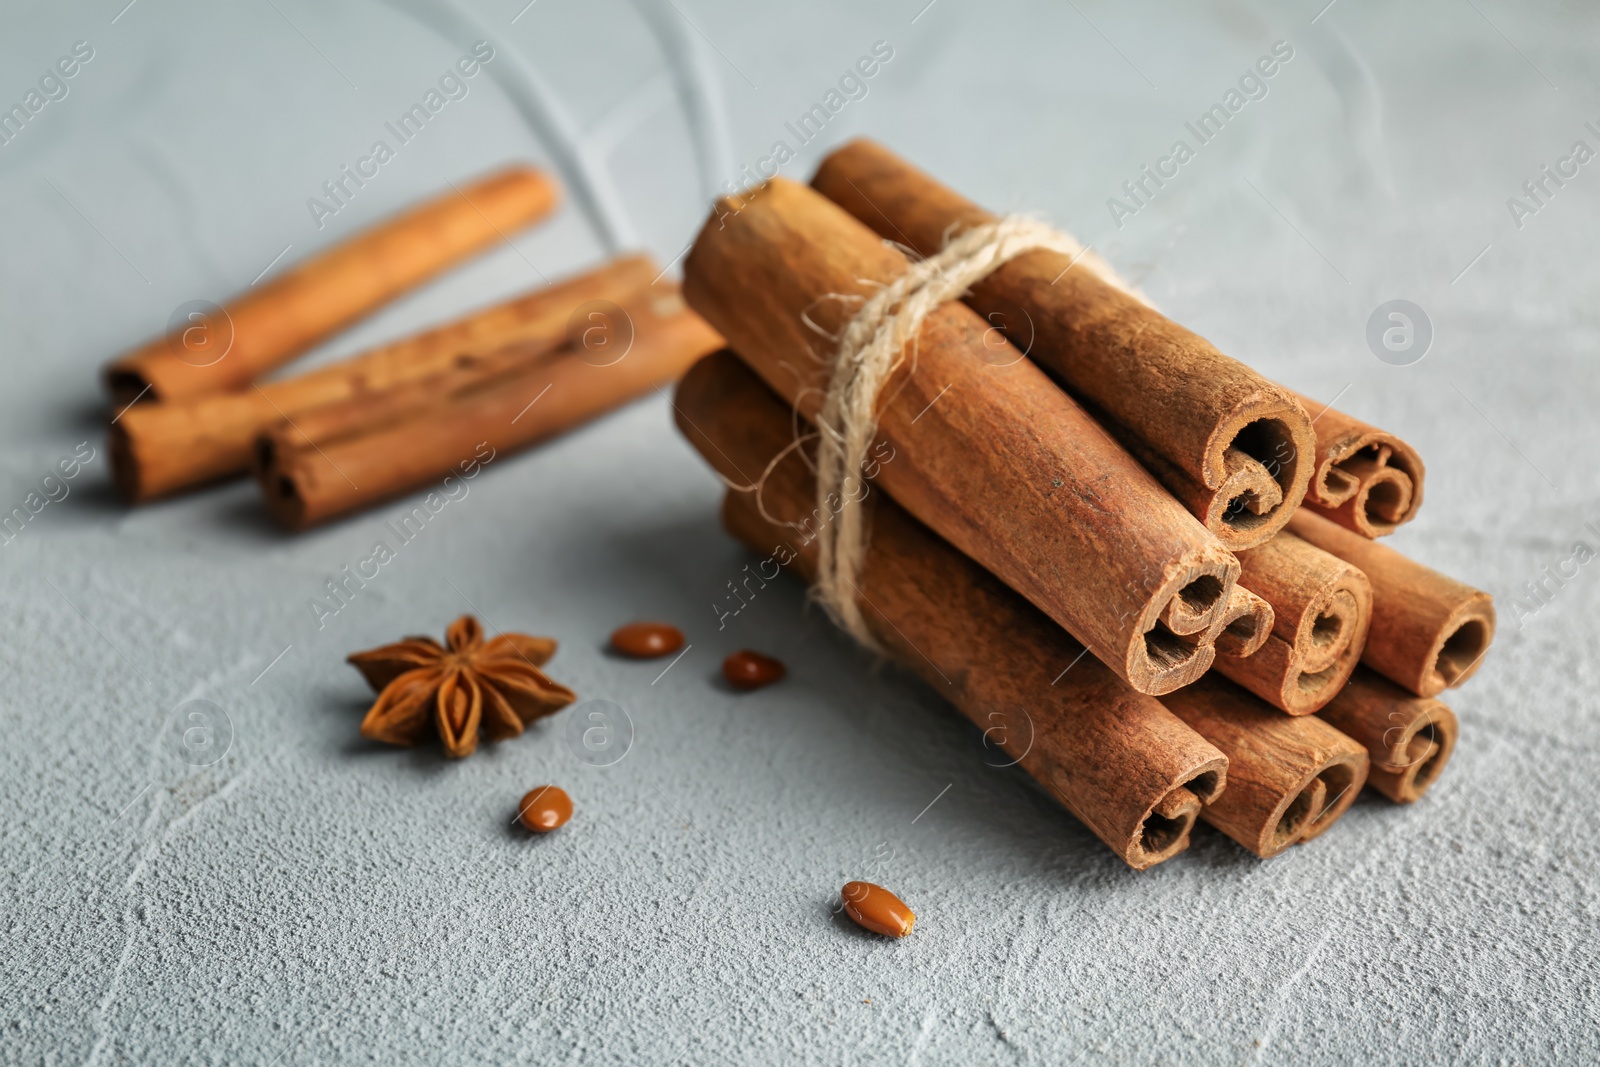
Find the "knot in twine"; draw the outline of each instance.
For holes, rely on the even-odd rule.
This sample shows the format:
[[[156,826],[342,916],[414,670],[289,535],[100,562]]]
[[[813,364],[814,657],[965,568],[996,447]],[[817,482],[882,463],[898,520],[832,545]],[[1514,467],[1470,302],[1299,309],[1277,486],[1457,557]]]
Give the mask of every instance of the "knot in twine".
[[[868,537],[859,500],[841,492],[848,480],[863,468],[867,450],[877,431],[876,407],[881,387],[899,366],[901,354],[918,333],[927,316],[1017,256],[1036,250],[1051,250],[1073,258],[1067,269],[1080,263],[1104,282],[1144,302],[1144,298],[1068,234],[1025,216],[1011,215],[977,227],[950,239],[938,254],[912,264],[906,272],[867,300],[844,330],[818,422],[817,515],[826,515],[838,509],[837,521],[824,523],[819,534],[819,565],[812,593],[837,624],[866,648],[882,651],[869,633],[856,598]]]

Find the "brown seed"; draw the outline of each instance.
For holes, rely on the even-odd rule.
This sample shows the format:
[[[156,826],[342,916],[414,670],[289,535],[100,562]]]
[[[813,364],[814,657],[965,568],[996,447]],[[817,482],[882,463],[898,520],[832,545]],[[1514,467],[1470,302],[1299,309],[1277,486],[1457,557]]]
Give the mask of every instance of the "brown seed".
[[[723,661],[723,674],[729,684],[740,690],[752,690],[777,682],[786,675],[786,667],[781,661],[747,649],[733,653]]]
[[[684,645],[684,635],[676,628],[668,624],[656,622],[636,622],[625,625],[613,632],[610,639],[611,645],[616,651],[633,658],[653,658],[676,652]]]
[[[857,924],[870,931],[889,937],[900,938],[910,933],[916,918],[913,912],[890,891],[871,883],[853,881],[844,885],[841,895],[846,914]]]
[[[546,785],[535,788],[523,797],[517,818],[526,829],[539,833],[547,833],[565,824],[573,815],[573,803],[568,794],[558,786]]]

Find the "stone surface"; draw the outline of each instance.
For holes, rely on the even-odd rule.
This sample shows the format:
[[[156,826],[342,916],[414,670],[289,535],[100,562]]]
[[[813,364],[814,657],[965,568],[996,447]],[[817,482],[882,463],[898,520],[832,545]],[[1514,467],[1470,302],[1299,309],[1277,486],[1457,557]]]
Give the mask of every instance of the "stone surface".
[[[1572,4],[1553,14],[1506,3],[1111,5],[911,3],[750,6],[723,0],[445,5],[416,2],[179,6],[151,1],[0,15],[0,102],[13,103],[80,39],[95,55],[0,153],[0,326],[4,335],[0,484],[9,511],[83,441],[97,458],[0,549],[6,628],[0,750],[0,1036],[8,1063],[584,1062],[588,1063],[1591,1062],[1600,1057],[1595,930],[1600,573],[1586,566],[1540,605],[1523,588],[1597,534],[1596,210],[1600,164],[1587,164],[1517,220],[1506,201],[1580,140],[1600,149],[1594,13]],[[326,360],[573,270],[622,243],[674,260],[724,180],[788,144],[784,174],[805,179],[825,148],[859,132],[880,137],[992,207],[1036,211],[1090,241],[1174,316],[1271,375],[1410,439],[1429,462],[1428,504],[1393,544],[1498,596],[1503,626],[1490,662],[1451,702],[1464,723],[1459,751],[1435,792],[1409,810],[1367,798],[1317,843],[1263,864],[1210,831],[1174,862],[1140,875],[1127,870],[1023,775],[985,767],[975,731],[929,692],[858,654],[785,582],[724,617],[728,583],[750,559],[717,528],[718,483],[672,430],[665,401],[653,398],[531,454],[501,457],[321,626],[310,604],[415,498],[294,538],[275,532],[242,482],[130,512],[109,491],[95,373],[103,358],[158,331],[179,303],[231,293],[402,205],[511,156],[552,161],[597,178],[553,223],[444,278],[319,349]],[[568,738],[583,705],[462,763],[363,743],[356,729],[369,694],[344,654],[443,625],[465,610],[498,628],[559,636],[553,677],[626,710],[634,739],[581,762]],[[320,230],[305,204],[481,37],[497,57]],[[1155,196],[1117,226],[1106,200],[1156,161],[1280,39],[1294,56]],[[891,887],[920,917],[912,937],[887,944],[831,913],[840,885],[859,877]],[[1424,307],[1436,333],[1426,359],[1402,368],[1379,362],[1364,339],[1369,313],[1395,297]],[[636,617],[678,621],[692,646],[670,669],[608,656],[606,634]],[[880,39],[894,54],[806,145],[790,128]],[[566,787],[578,812],[562,832],[537,841],[513,826],[518,797],[542,781]],[[717,680],[722,657],[743,646],[778,655],[791,669],[781,686],[738,695]]]

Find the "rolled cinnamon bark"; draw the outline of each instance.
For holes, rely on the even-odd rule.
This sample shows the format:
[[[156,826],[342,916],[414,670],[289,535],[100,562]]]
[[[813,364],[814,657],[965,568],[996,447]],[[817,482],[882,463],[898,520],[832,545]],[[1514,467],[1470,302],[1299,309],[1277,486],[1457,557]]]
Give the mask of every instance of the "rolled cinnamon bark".
[[[579,308],[620,303],[648,286],[659,270],[646,255],[616,259],[594,270],[304,374],[241,391],[156,404],[138,404],[126,410],[110,428],[109,446],[115,483],[128,502],[142,503],[248,470],[256,437],[286,418],[297,421],[312,408],[348,399],[367,402],[404,384],[482,362],[488,355],[514,344],[531,359],[553,350],[568,341],[569,321]]]
[[[1143,870],[1186,849],[1195,816],[1222,791],[1227,767],[1220,754],[1152,698],[1135,692],[1042,614],[883,495],[874,494],[873,534],[858,585],[869,626],[893,659],[942,694],[1007,754],[996,766],[1018,763],[1130,866]],[[794,441],[789,409],[733,355],[721,352],[696,364],[679,387],[675,405],[679,427],[713,467],[734,483],[765,472],[759,493],[729,491],[722,512],[728,531],[766,558],[756,572],[768,581],[789,564],[809,579],[816,565],[816,524],[832,519],[816,515],[814,477],[804,458],[793,451],[768,472],[768,463]],[[880,463],[882,472],[907,459],[897,455]]]
[[[1160,314],[1131,293],[1115,287],[1062,253],[1038,251],[1016,258],[971,287],[967,303],[1006,332],[1030,358],[1084,401],[1110,430],[1231,550],[1262,544],[1282,527],[1305,494],[1315,443],[1308,416],[1292,394]],[[940,251],[950,233],[991,222],[996,218],[874,142],[855,140],[829,154],[815,175],[813,186],[886,239],[905,244],[926,257]]]
[[[1365,747],[1315,716],[1288,717],[1238,687],[1212,676],[1161,699],[1175,715],[1229,757],[1227,790],[1200,813],[1202,818],[1260,857],[1269,858],[1325,832],[1349,808],[1368,776],[1369,756]]]
[[[1412,447],[1396,437],[1296,393],[1303,407],[1313,414],[1316,449],[1315,464],[1304,504],[1321,516],[1369,538],[1387,535],[1415,516],[1422,502],[1425,469],[1421,458]]]
[[[878,432],[905,459],[883,467],[883,486],[905,509],[1037,605],[1140,692],[1161,694],[1188,683],[1208,669],[1238,570],[1237,561],[1075,402],[1026,359],[991,361],[985,343],[990,326],[968,307],[951,302],[932,313],[879,395]],[[778,178],[743,195],[721,201],[685,259],[684,295],[759,374],[807,419],[817,418],[832,370],[834,343],[867,294],[906,271],[907,259],[829,201],[804,186]]]
[[[540,362],[577,351],[583,362],[602,367],[630,356],[640,332],[668,331],[669,341],[681,318],[699,318],[686,308],[676,283],[662,281],[622,297],[622,303],[592,302],[594,307],[568,335],[568,347],[557,346],[549,335],[518,339],[500,349],[472,352],[433,376],[403,382],[373,396],[357,396],[314,407],[278,423],[257,437],[252,467],[258,479],[270,480],[277,466],[277,456],[375,432],[380,429],[436,410],[441,403],[496,387],[498,380],[530,374]],[[684,334],[697,345],[714,336],[701,322],[701,330]],[[660,338],[654,338],[644,358],[660,348]]]
[[[1271,605],[1241,585],[1235,585],[1228,608],[1222,621],[1223,627],[1217,636],[1215,643],[1218,655],[1233,658],[1243,658],[1255,655],[1271,636],[1276,616]]]
[[[1435,696],[1444,689],[1460,685],[1477,670],[1493,638],[1497,620],[1491,596],[1407,558],[1399,552],[1303,510],[1290,519],[1290,531],[1358,568],[1368,576],[1373,590],[1373,619],[1362,662],[1421,698]]]
[[[429,200],[323,252],[259,288],[244,291],[225,307],[226,320],[199,332],[188,324],[108,364],[105,383],[118,405],[139,399],[171,401],[238,389],[396,297],[551,213],[557,201],[557,187],[544,173],[526,166],[511,166]]]
[[[722,344],[721,338],[679,300],[669,285],[662,294],[627,305],[634,336],[628,353],[618,360],[608,349],[599,356],[577,345],[511,372],[486,378],[474,369],[437,378],[431,402],[419,408],[382,411],[376,425],[359,419],[359,403],[315,420],[319,441],[278,436],[261,482],[268,509],[282,525],[298,531],[355,509],[371,505],[492,460],[495,456],[564,432],[676,378],[697,359]]]
[[[1452,710],[1437,699],[1416,697],[1364,666],[1356,671],[1349,683],[1321,713],[1320,718],[1367,748],[1372,763],[1367,784],[1398,804],[1417,801],[1439,777],[1452,754],[1460,728]]]
[[[1372,617],[1372,589],[1361,570],[1285,531],[1261,546],[1238,553],[1242,569],[1239,585],[1265,600],[1273,608],[1273,631],[1261,649],[1248,658],[1221,657],[1215,666],[1218,671],[1289,715],[1305,715],[1319,710],[1335,697],[1357,665],[1367,640]]]

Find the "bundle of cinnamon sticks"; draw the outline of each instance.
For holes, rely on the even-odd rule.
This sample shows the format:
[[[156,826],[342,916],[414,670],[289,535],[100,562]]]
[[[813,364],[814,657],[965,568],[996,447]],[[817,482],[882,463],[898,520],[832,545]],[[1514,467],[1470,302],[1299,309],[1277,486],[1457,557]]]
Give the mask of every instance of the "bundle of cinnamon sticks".
[[[1424,464],[1405,442],[1272,382],[1162,315],[1105,269],[1050,243],[993,255],[985,276],[920,320],[866,413],[836,404],[832,391],[852,375],[864,316],[883,313],[875,296],[927,275],[964,231],[989,231],[996,218],[876,144],[856,141],[827,156],[809,188],[778,178],[719,203],[685,259],[684,296],[730,346],[698,362],[678,385],[678,428],[729,484],[722,517],[729,532],[772,562],[813,580],[838,562],[831,534],[866,515],[870,532],[849,585],[867,643],[926,679],[1132,867],[1143,870],[1184,850],[1199,819],[1265,858],[1324,833],[1366,787],[1402,804],[1420,798],[1453,752],[1458,722],[1436,695],[1472,676],[1492,640],[1495,620],[1491,599],[1374,541],[1414,517],[1422,499]],[[868,419],[873,460],[830,493],[814,455],[861,430],[842,419]],[[1027,321],[1026,337],[995,325],[1005,320]],[[887,315],[908,314],[906,296]]]
[[[266,375],[378,307],[552,213],[558,196],[553,182],[536,169],[514,166],[451,190],[334,247],[222,307],[193,312],[170,332],[107,367],[106,386],[122,408],[109,427],[114,481],[127,501],[140,504],[254,470],[270,513],[288,529],[299,530],[471,469],[491,457],[560,433],[679,377],[692,362],[723,343],[646,256],[625,256],[571,278],[306,373],[263,381]]]

